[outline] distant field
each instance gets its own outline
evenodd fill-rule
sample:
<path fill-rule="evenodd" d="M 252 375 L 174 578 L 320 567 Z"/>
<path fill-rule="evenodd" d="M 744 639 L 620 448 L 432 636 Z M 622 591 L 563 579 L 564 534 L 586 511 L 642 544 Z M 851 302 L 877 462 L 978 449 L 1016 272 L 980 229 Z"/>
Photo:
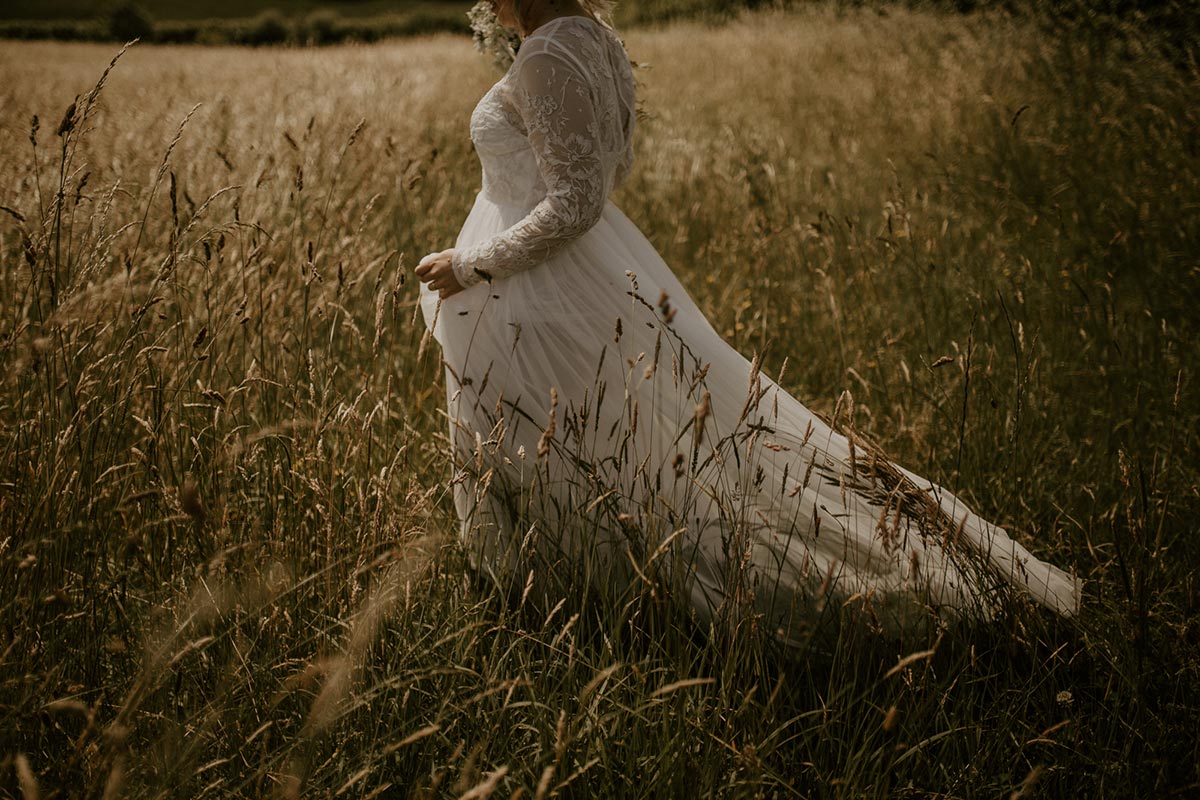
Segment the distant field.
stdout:
<path fill-rule="evenodd" d="M 496 76 L 461 35 L 316 49 L 135 45 L 92 92 L 116 51 L 114 45 L 6 42 L 0 48 L 0 682 L 0 796 L 220 797 L 475 797 L 1150 798 L 1195 796 L 1200 682 L 1200 122 L 1194 67 L 1163 59 L 1143 31 L 1055 30 L 996 16 L 837 7 L 747 16 L 722 27 L 688 24 L 627 32 L 644 103 L 634 173 L 613 199 L 653 242 L 722 335 L 781 381 L 810 407 L 829 414 L 844 391 L 854 395 L 854 424 L 905 465 L 946 485 L 1037 553 L 1085 578 L 1084 613 L 1070 622 L 1018 607 L 991 621 L 893 641 L 852 623 L 815 634 L 802 659 L 778 661 L 750 627 L 700 633 L 656 616 L 654 573 L 628 603 L 603 605 L 581 591 L 564 606 L 507 607 L 468 582 L 449 488 L 443 367 L 419 317 L 413 267 L 424 253 L 450 246 L 480 184 L 467 119 Z"/>
<path fill-rule="evenodd" d="M 460 0 L 412 0 L 408 2 L 382 2 L 375 0 L 348 3 L 330 2 L 266 2 L 187 4 L 162 1 L 135 7 L 103 4 L 84 7 L 67 2 L 42 6 L 27 4 L 6 8 L 7 16 L 0 14 L 0 39 L 19 40 L 105 41 L 119 43 L 137 39 L 144 44 L 265 45 L 328 45 L 347 42 L 363 43 L 439 32 L 470 33 L 465 14 L 471 3 Z"/>
<path fill-rule="evenodd" d="M 331 9 L 343 16 L 374 16 L 430 7 L 461 7 L 464 11 L 472 4 L 463 0 L 327 0 L 205 0 L 201 2 L 188 2 L 184 0 L 139 0 L 139 4 L 155 19 L 164 21 L 251 17 L 270 8 L 288 15 L 302 15 L 318 9 Z M 87 0 L 6 0 L 0 6 L 0 20 L 59 20 L 84 19 L 104 15 L 117 4 L 116 0 L 105 3 Z"/>

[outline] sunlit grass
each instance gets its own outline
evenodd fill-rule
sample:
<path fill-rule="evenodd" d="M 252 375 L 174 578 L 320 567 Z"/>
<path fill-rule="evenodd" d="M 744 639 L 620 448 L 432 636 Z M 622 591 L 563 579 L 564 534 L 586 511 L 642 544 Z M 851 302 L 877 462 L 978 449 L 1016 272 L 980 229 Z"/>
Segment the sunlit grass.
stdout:
<path fill-rule="evenodd" d="M 494 76 L 458 37 L 315 51 L 134 47 L 120 58 L 93 105 L 87 95 L 114 54 L 106 45 L 8 44 L 0 55 L 0 368 L 0 563 L 4 790 L 124 792 L 132 796 L 268 795 L 581 796 L 1003 796 L 1034 788 L 1048 796 L 1155 796 L 1197 785 L 1192 738 L 1200 707 L 1194 528 L 1198 501 L 1197 305 L 1200 299 L 1196 75 L 1138 44 L 1047 34 L 1002 18 L 820 11 L 751 17 L 718 30 L 690 25 L 627 34 L 645 104 L 636 172 L 615 200 L 655 243 L 724 336 L 775 375 L 788 357 L 784 386 L 826 413 L 845 389 L 854 393 L 857 425 L 908 466 L 950 486 L 1040 554 L 1088 580 L 1084 614 L 1076 624 L 1038 617 L 896 644 L 848 628 L 800 664 L 774 660 L 735 638 L 720 648 L 678 630 L 647 636 L 616 626 L 582 597 L 558 610 L 507 607 L 471 586 L 454 542 L 442 371 L 420 318 L 411 268 L 423 253 L 450 245 L 479 183 L 465 121 Z M 75 96 L 74 130 L 56 132 Z M 895 672 L 900 658 L 933 649 Z"/>

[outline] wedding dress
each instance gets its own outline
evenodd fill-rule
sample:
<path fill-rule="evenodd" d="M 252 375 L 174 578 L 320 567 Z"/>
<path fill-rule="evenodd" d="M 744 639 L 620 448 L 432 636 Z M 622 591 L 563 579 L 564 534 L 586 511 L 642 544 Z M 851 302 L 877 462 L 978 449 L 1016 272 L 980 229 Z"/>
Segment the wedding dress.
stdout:
<path fill-rule="evenodd" d="M 458 238 L 452 267 L 465 290 L 443 300 L 423 284 L 420 304 L 427 325 L 442 348 L 456 473 L 452 486 L 463 540 L 478 571 L 515 588 L 584 582 L 613 596 L 665 587 L 705 625 L 728 619 L 731 609 L 749 609 L 783 642 L 799 641 L 824 609 L 851 604 L 892 632 L 928 615 L 989 617 L 1008 596 L 1025 596 L 1066 615 L 1078 610 L 1081 590 L 1073 575 L 1037 559 L 999 527 L 982 520 L 948 491 L 891 463 L 869 444 L 814 415 L 723 340 L 641 232 L 606 198 L 631 171 L 635 100 L 629 57 L 613 31 L 587 16 L 552 19 L 527 38 L 507 74 L 483 97 L 471 116 L 470 133 L 483 168 L 482 188 Z"/>

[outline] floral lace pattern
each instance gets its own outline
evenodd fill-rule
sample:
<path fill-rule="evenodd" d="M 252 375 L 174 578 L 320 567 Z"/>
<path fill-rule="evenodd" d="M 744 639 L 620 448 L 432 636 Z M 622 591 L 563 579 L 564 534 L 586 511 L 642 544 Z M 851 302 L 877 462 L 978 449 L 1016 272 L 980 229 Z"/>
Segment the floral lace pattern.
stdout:
<path fill-rule="evenodd" d="M 499 279 L 539 264 L 588 231 L 599 219 L 609 194 L 628 175 L 633 159 L 634 85 L 630 61 L 615 33 L 589 17 L 560 17 L 541 27 L 524 42 L 508 74 L 483 97 L 471 117 L 471 136 L 483 166 L 483 192 L 496 202 L 531 209 L 519 222 L 490 239 L 456 253 L 452 266 L 463 288 L 488 280 Z"/>

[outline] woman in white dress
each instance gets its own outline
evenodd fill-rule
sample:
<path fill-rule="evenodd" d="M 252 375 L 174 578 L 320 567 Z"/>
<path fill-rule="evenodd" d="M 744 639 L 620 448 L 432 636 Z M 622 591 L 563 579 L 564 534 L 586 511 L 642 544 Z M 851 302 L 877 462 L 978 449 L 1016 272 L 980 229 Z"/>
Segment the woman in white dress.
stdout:
<path fill-rule="evenodd" d="M 455 472 L 453 487 L 463 540 L 476 569 L 505 586 L 552 597 L 566 585 L 586 586 L 620 604 L 640 591 L 682 602 L 701 626 L 734 624 L 748 613 L 782 643 L 800 643 L 827 609 L 854 608 L 894 634 L 937 617 L 988 618 L 1005 603 L 1024 596 L 1065 615 L 1079 610 L 1079 580 L 1033 556 L 1003 530 L 979 518 L 949 492 L 889 462 L 876 448 L 814 415 L 721 338 L 650 243 L 607 197 L 631 172 L 636 96 L 629 58 L 613 30 L 577 0 L 493 0 L 499 22 L 524 36 L 512 65 L 471 114 L 470 133 L 483 168 L 482 188 L 453 248 L 425 256 L 418 265 L 423 315 L 443 351 Z"/>

